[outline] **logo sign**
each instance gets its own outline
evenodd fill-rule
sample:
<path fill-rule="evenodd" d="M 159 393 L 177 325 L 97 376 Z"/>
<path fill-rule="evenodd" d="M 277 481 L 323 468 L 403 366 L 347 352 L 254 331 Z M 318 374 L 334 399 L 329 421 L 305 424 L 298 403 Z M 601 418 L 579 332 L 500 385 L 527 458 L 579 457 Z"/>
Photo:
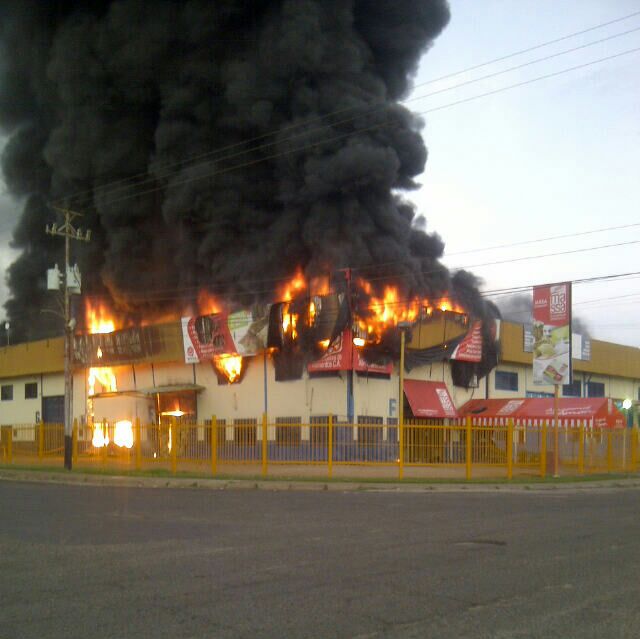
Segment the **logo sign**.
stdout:
<path fill-rule="evenodd" d="M 535 287 L 533 293 L 533 322 L 532 329 L 533 372 L 534 384 L 540 385 L 571 384 L 571 363 L 572 347 L 571 324 L 571 283 L 563 283 L 551 285 Z"/>

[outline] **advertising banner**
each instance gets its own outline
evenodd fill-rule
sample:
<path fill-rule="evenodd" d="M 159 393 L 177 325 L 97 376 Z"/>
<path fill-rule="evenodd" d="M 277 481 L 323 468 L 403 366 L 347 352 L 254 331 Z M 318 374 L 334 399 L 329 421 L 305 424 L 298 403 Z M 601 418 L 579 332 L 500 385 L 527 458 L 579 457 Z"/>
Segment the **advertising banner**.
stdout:
<path fill-rule="evenodd" d="M 185 363 L 197 363 L 203 360 L 211 360 L 215 355 L 236 353 L 243 356 L 255 355 L 264 349 L 266 345 L 269 319 L 268 308 L 227 314 L 222 313 L 193 317 L 182 317 L 182 330 L 185 359 Z"/>
<path fill-rule="evenodd" d="M 571 384 L 571 358 L 572 354 L 571 341 L 571 282 L 551 285 L 534 287 L 533 296 L 533 377 L 535 385 Z"/>
<path fill-rule="evenodd" d="M 392 363 L 384 364 L 368 364 L 359 350 L 353 346 L 352 333 L 350 329 L 345 329 L 342 333 L 327 349 L 321 358 L 313 362 L 309 363 L 307 368 L 310 373 L 319 372 L 349 370 L 354 370 L 358 372 L 364 372 L 386 374 L 391 374 L 393 367 Z"/>
<path fill-rule="evenodd" d="M 480 362 L 482 358 L 483 337 L 482 336 L 482 321 L 479 320 L 474 322 L 471 328 L 465 337 L 455 348 L 451 356 L 452 360 L 471 362 Z"/>
<path fill-rule="evenodd" d="M 108 333 L 77 335 L 73 336 L 73 363 L 82 366 L 110 366 L 127 363 L 148 357 L 161 352 L 165 347 L 163 338 L 157 326 L 144 326 L 123 329 Z"/>

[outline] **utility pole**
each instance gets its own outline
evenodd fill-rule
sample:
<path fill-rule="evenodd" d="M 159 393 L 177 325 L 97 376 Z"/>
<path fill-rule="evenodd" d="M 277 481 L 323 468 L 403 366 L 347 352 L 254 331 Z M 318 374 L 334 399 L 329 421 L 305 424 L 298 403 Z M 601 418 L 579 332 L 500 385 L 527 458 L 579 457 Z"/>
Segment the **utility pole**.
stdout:
<path fill-rule="evenodd" d="M 90 229 L 84 233 L 80 228 L 76 229 L 72 224 L 73 219 L 82 214 L 63 208 L 52 207 L 64 216 L 64 224 L 59 227 L 54 223 L 50 228 L 47 224 L 45 230 L 47 234 L 65 237 L 64 297 L 64 379 L 65 395 L 64 418 L 64 467 L 68 470 L 72 469 L 73 432 L 72 427 L 72 377 L 71 354 L 72 337 L 75 324 L 72 320 L 70 310 L 69 272 L 70 264 L 70 239 L 89 242 L 91 235 Z"/>

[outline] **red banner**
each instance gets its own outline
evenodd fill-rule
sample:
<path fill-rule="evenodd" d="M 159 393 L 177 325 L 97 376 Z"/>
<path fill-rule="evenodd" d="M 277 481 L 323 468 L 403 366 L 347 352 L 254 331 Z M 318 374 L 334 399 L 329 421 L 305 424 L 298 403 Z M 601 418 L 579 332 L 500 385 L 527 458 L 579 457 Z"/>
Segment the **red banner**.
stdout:
<path fill-rule="evenodd" d="M 451 359 L 454 360 L 470 362 L 480 362 L 482 358 L 483 337 L 482 336 L 482 322 L 478 319 L 472 326 L 467 334 L 454 350 Z"/>
<path fill-rule="evenodd" d="M 360 372 L 387 374 L 391 374 L 393 367 L 392 363 L 384 364 L 368 364 L 360 351 L 354 347 L 352 339 L 352 333 L 350 329 L 345 329 L 341 335 L 329 346 L 324 354 L 319 360 L 309 363 L 307 368 L 309 372 L 321 372 L 330 371 L 353 370 Z"/>

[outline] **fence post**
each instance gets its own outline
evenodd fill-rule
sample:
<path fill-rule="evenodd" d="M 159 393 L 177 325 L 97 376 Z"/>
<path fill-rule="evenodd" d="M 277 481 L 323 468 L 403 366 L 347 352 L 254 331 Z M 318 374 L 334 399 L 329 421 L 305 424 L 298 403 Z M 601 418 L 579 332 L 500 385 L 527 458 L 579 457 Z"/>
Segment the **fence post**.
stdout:
<path fill-rule="evenodd" d="M 507 459 L 506 457 L 507 465 L 507 479 L 510 480 L 513 478 L 513 430 L 514 426 L 512 417 L 508 420 L 507 433 Z"/>
<path fill-rule="evenodd" d="M 39 425 L 38 448 L 38 456 L 41 460 L 44 455 L 44 425 L 41 421 Z"/>
<path fill-rule="evenodd" d="M 136 416 L 135 425 L 135 469 L 140 471 L 141 467 L 141 429 L 140 418 Z"/>
<path fill-rule="evenodd" d="M 585 430 L 584 423 L 581 423 L 579 430 L 579 440 L 578 463 L 578 471 L 580 475 L 584 475 L 584 454 L 585 434 Z"/>
<path fill-rule="evenodd" d="M 328 477 L 331 478 L 333 469 L 333 415 L 329 413 L 328 418 L 328 432 L 327 436 L 328 442 L 328 449 L 327 453 L 328 457 Z"/>
<path fill-rule="evenodd" d="M 262 476 L 266 478 L 267 472 L 267 417 L 267 413 L 263 413 L 262 418 Z"/>
<path fill-rule="evenodd" d="M 78 423 L 76 418 L 73 422 L 72 437 L 72 464 L 75 464 L 77 462 L 78 454 Z"/>
<path fill-rule="evenodd" d="M 547 441 L 547 421 L 545 420 L 542 426 L 542 430 L 540 446 L 540 477 L 545 479 L 546 475 L 546 465 L 547 461 L 546 457 Z"/>
<path fill-rule="evenodd" d="M 173 417 L 170 424 L 171 450 L 171 471 L 175 476 L 177 469 L 177 450 L 178 446 L 177 437 L 177 419 Z"/>
<path fill-rule="evenodd" d="M 472 437 L 471 420 L 471 416 L 466 416 L 466 440 L 465 444 L 466 448 L 465 454 L 466 470 L 466 479 L 470 481 L 472 474 Z"/>
<path fill-rule="evenodd" d="M 405 436 L 404 423 L 404 419 L 403 414 L 399 420 L 398 426 L 399 430 L 399 453 L 398 460 L 399 464 L 398 469 L 398 478 L 403 480 L 404 472 L 404 445 Z"/>
<path fill-rule="evenodd" d="M 607 473 L 611 473 L 613 468 L 613 460 L 612 439 L 612 433 L 611 429 L 607 429 Z"/>
<path fill-rule="evenodd" d="M 9 426 L 7 432 L 8 432 L 7 447 L 7 455 L 8 463 L 12 463 L 12 454 L 13 432 L 13 425 Z"/>
<path fill-rule="evenodd" d="M 218 454 L 217 445 L 218 439 L 217 428 L 217 418 L 214 414 L 211 419 L 211 434 L 210 438 L 211 458 L 211 472 L 214 477 L 217 473 L 217 460 Z"/>
<path fill-rule="evenodd" d="M 108 422 L 103 418 L 101 426 L 102 426 L 103 440 L 103 444 L 101 452 L 101 459 L 103 467 L 106 466 L 107 456 L 107 450 L 108 446 L 107 442 L 108 436 Z"/>
<path fill-rule="evenodd" d="M 638 430 L 636 426 L 633 426 L 631 432 L 631 472 L 635 472 L 637 470 L 638 458 Z"/>

